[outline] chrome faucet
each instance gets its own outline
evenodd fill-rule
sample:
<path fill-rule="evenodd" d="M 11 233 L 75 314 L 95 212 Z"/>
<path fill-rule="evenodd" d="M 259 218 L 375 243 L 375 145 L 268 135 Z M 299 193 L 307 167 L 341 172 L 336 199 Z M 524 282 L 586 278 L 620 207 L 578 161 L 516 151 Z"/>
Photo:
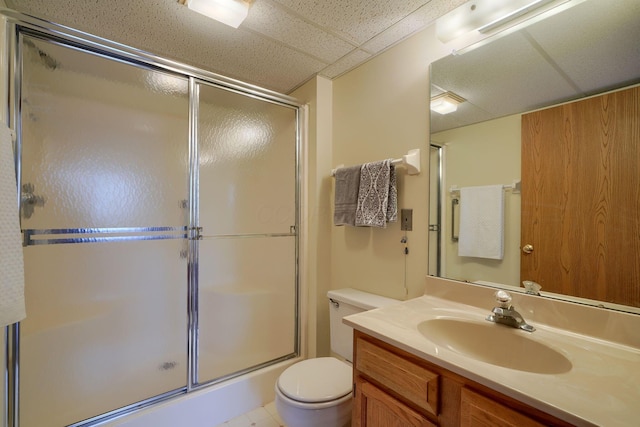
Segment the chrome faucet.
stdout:
<path fill-rule="evenodd" d="M 517 312 L 511 304 L 512 297 L 509 293 L 503 290 L 498 290 L 494 295 L 498 305 L 492 309 L 492 314 L 488 315 L 486 320 L 496 323 L 502 324 L 529 332 L 535 331 L 535 328 L 527 323 L 519 312 Z"/>

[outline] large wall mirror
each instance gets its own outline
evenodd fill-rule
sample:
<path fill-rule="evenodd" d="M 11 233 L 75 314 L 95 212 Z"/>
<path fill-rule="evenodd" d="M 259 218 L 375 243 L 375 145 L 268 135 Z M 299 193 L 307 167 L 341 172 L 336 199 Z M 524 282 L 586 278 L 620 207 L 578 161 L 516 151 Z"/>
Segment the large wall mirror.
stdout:
<path fill-rule="evenodd" d="M 429 274 L 489 286 L 507 286 L 524 291 L 522 281 L 531 280 L 542 284 L 541 296 L 565 298 L 640 314 L 640 120 L 640 3 L 636 0 L 585 0 L 528 26 L 440 59 L 431 65 L 431 97 L 450 91 L 465 100 L 450 114 L 431 113 L 431 169 L 429 253 Z M 500 221 L 502 252 L 499 256 L 475 256 L 461 251 L 460 233 L 466 229 L 470 203 L 469 188 L 502 185 L 503 216 Z M 554 170 L 556 181 L 546 181 L 531 174 Z M 543 150 L 530 140 L 532 136 L 554 142 Z M 598 235 L 605 236 L 592 250 L 582 244 Z M 553 188 L 559 189 L 553 203 L 543 198 Z M 576 208 L 575 199 L 587 199 L 587 207 Z M 595 124 L 596 130 L 584 130 L 581 126 L 587 122 Z M 587 149 L 586 139 L 592 139 L 599 148 Z M 541 220 L 537 213 L 550 211 L 550 219 Z M 524 241 L 532 229 L 535 242 Z M 565 242 L 564 235 L 571 235 L 574 240 Z M 556 133 L 546 131 L 553 123 Z M 624 92 L 624 98 L 610 97 Z"/>

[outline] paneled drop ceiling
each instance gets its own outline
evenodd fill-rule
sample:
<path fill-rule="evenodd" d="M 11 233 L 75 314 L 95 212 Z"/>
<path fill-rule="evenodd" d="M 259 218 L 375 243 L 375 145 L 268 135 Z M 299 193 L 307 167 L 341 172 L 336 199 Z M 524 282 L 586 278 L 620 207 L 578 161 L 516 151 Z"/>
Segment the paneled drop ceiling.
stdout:
<path fill-rule="evenodd" d="M 5 0 L 6 5 L 11 9 L 185 63 L 268 89 L 287 94 L 318 74 L 333 79 L 347 72 L 415 33 L 434 23 L 437 18 L 466 1 L 458 0 L 255 0 L 244 23 L 237 29 L 216 22 L 190 10 L 174 0 Z"/>

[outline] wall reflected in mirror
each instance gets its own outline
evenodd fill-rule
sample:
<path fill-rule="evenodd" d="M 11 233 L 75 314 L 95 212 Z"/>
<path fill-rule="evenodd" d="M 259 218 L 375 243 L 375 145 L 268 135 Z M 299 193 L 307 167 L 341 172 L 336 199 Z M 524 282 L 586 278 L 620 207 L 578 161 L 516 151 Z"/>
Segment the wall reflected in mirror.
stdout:
<path fill-rule="evenodd" d="M 587 0 L 544 20 L 475 48 L 467 49 L 464 54 L 448 56 L 431 64 L 431 97 L 450 91 L 465 99 L 452 114 L 431 113 L 431 139 L 432 151 L 429 232 L 429 274 L 463 281 L 520 287 L 522 281 L 533 279 L 521 276 L 522 260 L 521 217 L 528 218 L 530 211 L 537 209 L 528 205 L 523 213 L 522 196 L 533 189 L 532 182 L 522 182 L 523 194 L 508 188 L 515 181 L 521 181 L 523 172 L 521 160 L 522 114 L 551 106 L 589 98 L 610 91 L 635 85 L 640 82 L 640 5 L 636 0 L 615 0 L 606 2 Z M 460 256 L 458 238 L 461 201 L 459 188 L 505 184 L 503 225 L 504 253 L 502 259 Z M 547 295 L 589 298 L 590 302 L 614 308 L 638 312 L 637 308 L 640 294 L 640 280 L 628 275 L 622 278 L 628 297 L 611 297 L 593 298 L 594 294 L 554 289 L 555 283 L 543 285 L 542 294 Z M 633 245 L 627 248 L 624 256 L 631 260 L 640 259 L 640 249 Z M 598 279 L 591 280 L 581 275 L 581 286 L 586 289 L 595 286 Z M 551 167 L 552 160 L 539 158 L 540 168 Z M 637 97 L 631 104 L 635 117 L 640 113 Z M 584 264 L 597 263 L 597 259 L 583 259 Z M 626 211 L 618 214 L 637 216 L 637 212 Z M 626 137 L 639 139 L 637 131 Z M 557 264 L 538 268 L 558 269 Z M 629 193 L 629 197 L 640 198 L 635 191 Z M 615 156 L 624 156 L 630 153 L 611 153 Z M 637 235 L 637 230 L 627 230 L 632 235 Z M 636 120 L 631 129 L 639 128 Z"/>

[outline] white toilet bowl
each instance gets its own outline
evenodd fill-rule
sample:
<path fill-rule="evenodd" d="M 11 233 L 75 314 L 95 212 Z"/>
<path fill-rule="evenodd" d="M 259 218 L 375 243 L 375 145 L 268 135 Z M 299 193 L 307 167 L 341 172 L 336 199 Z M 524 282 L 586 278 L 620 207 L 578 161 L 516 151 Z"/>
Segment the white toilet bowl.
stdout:
<path fill-rule="evenodd" d="M 342 427 L 350 425 L 352 405 L 352 369 L 350 365 L 332 357 L 324 357 L 301 361 L 287 368 L 280 376 L 275 387 L 276 396 L 275 400 L 276 408 L 281 418 L 288 427 Z"/>
<path fill-rule="evenodd" d="M 334 357 L 320 357 L 299 362 L 286 369 L 280 376 L 275 384 L 276 400 L 276 408 L 281 418 L 288 427 L 342 427 L 350 425 L 352 408 L 352 366 Z M 350 288 L 345 288 L 327 292 L 329 313 L 331 351 L 345 360 L 349 361 L 353 360 L 353 329 L 345 324 L 342 319 L 347 316 L 396 303 L 399 301 Z"/>

